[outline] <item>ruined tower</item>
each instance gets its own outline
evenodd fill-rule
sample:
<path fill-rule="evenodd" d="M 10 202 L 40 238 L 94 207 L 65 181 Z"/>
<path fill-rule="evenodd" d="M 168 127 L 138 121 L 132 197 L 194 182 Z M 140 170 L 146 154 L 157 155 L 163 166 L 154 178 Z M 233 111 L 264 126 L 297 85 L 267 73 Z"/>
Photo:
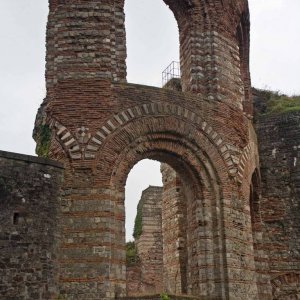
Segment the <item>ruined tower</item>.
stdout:
<path fill-rule="evenodd" d="M 47 29 L 47 55 L 46 73 L 47 95 L 38 113 L 34 133 L 39 154 L 63 163 L 65 168 L 62 205 L 59 219 L 58 252 L 59 274 L 57 283 L 61 295 L 69 299 L 112 299 L 126 295 L 124 186 L 130 169 L 139 161 L 145 158 L 155 159 L 171 166 L 179 176 L 185 201 L 185 223 L 186 264 L 183 293 L 198 296 L 209 296 L 218 299 L 269 299 L 269 281 L 256 263 L 258 254 L 253 244 L 252 228 L 256 219 L 250 216 L 250 186 L 258 165 L 257 145 L 251 119 L 252 112 L 249 67 L 249 14 L 247 0 L 165 0 L 177 20 L 180 39 L 180 56 L 182 92 L 137 85 L 126 82 L 126 40 L 124 22 L 124 0 L 49 0 L 49 15 Z"/>

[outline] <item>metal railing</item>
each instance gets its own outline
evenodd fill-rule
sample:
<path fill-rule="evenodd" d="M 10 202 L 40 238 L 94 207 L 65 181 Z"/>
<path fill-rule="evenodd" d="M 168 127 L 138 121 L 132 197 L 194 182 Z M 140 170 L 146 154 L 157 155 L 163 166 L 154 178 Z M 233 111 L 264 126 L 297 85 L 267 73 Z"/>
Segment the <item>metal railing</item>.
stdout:
<path fill-rule="evenodd" d="M 172 61 L 172 62 L 162 73 L 162 86 L 165 86 L 171 79 L 175 78 L 179 78 L 181 77 L 180 70 L 180 63 L 176 61 Z"/>

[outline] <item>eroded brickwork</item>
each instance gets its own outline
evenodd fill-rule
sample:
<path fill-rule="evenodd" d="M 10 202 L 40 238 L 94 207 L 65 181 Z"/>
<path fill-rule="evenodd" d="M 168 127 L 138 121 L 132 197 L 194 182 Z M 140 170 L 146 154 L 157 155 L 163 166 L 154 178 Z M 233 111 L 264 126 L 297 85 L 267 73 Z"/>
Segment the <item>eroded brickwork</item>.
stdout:
<path fill-rule="evenodd" d="M 267 99 L 259 91 L 255 91 L 256 120 L 255 125 L 258 136 L 260 160 L 261 164 L 261 185 L 262 197 L 259 203 L 259 211 L 262 224 L 262 237 L 263 241 L 259 246 L 259 250 L 267 254 L 262 262 L 265 266 L 271 276 L 271 280 L 274 299 L 296 299 L 300 297 L 300 226 L 300 166 L 299 162 L 300 150 L 299 146 L 300 138 L 300 112 L 291 112 L 272 114 L 264 114 Z"/>
<path fill-rule="evenodd" d="M 163 254 L 162 231 L 162 217 L 161 212 L 162 188 L 160 187 L 148 186 L 150 187 L 143 191 L 139 204 L 141 216 L 141 235 L 135 239 L 136 249 L 139 260 L 138 264 L 138 268 L 135 273 L 132 267 L 129 271 L 132 272 L 132 277 L 137 277 L 136 273 L 140 274 L 139 283 L 136 289 L 127 287 L 127 295 L 136 295 L 155 294 L 163 292 Z M 127 280 L 131 282 L 131 278 L 127 274 Z"/>
<path fill-rule="evenodd" d="M 180 39 L 181 67 L 183 92 L 135 85 L 126 83 L 124 12 L 124 0 L 49 0 L 50 10 L 47 32 L 47 95 L 37 117 L 35 135 L 38 145 L 49 157 L 64 163 L 65 169 L 64 194 L 60 224 L 62 228 L 59 246 L 60 280 L 60 294 L 70 299 L 112 299 L 126 294 L 124 190 L 127 174 L 140 159 L 151 158 L 170 165 L 180 177 L 186 195 L 187 245 L 187 293 L 197 296 L 208 296 L 225 299 L 257 298 L 257 290 L 249 200 L 251 177 L 258 164 L 255 136 L 251 121 L 248 117 L 250 100 L 249 93 L 248 54 L 249 20 L 247 0 L 205 1 L 165 1 L 173 12 L 178 24 Z M 52 136 L 46 142 L 43 134 L 46 127 Z"/>
<path fill-rule="evenodd" d="M 59 294 L 58 281 L 59 274 L 57 253 L 58 249 L 58 236 L 62 230 L 58 227 L 60 215 L 60 188 L 62 181 L 63 170 L 61 164 L 45 159 L 0 151 L 0 209 L 1 213 L 0 220 L 0 299 L 53 299 Z"/>
<path fill-rule="evenodd" d="M 212 2 L 208 1 L 186 1 L 167 0 L 163 1 L 168 5 L 173 12 L 178 23 L 180 40 L 180 57 L 182 76 L 182 81 L 183 91 L 192 91 L 207 97 L 211 100 L 221 100 L 232 105 L 240 106 L 245 102 L 249 102 L 249 92 L 245 93 L 245 89 L 249 90 L 250 85 L 249 64 L 249 18 L 248 5 L 247 1 L 216 1 Z"/>
<path fill-rule="evenodd" d="M 166 164 L 162 164 L 161 169 L 163 181 L 162 208 L 162 237 L 163 251 L 164 291 L 173 294 L 187 294 L 187 268 L 188 264 L 187 257 L 187 207 L 186 200 L 183 193 L 183 187 L 179 177 L 173 169 Z"/>
<path fill-rule="evenodd" d="M 140 276 L 151 282 L 151 290 L 163 289 L 172 293 L 183 293 L 204 299 L 295 299 L 300 297 L 299 218 L 299 128 L 300 120 L 299 111 L 273 115 L 256 115 L 259 150 L 252 122 L 252 103 L 249 67 L 249 13 L 247 0 L 202 1 L 190 0 L 163 0 L 173 12 L 178 24 L 180 39 L 181 84 L 172 83 L 164 89 L 149 87 L 126 83 L 126 40 L 124 24 L 124 0 L 49 0 L 49 15 L 47 29 L 46 97 L 38 113 L 34 132 L 38 154 L 61 162 L 64 166 L 63 199 L 59 198 L 62 165 L 34 158 L 0 152 L 1 260 L 0 296 L 9 299 L 94 299 L 109 300 L 126 297 L 125 221 L 124 190 L 127 176 L 132 167 L 139 161 L 146 158 L 155 159 L 165 164 L 162 170 L 165 183 L 161 203 L 161 217 L 152 218 L 153 211 L 160 212 L 159 203 L 151 200 L 145 212 L 144 236 L 140 237 L 139 245 L 145 265 L 140 267 Z M 157 269 L 161 262 L 153 264 L 152 257 L 162 256 L 162 275 Z M 263 107 L 260 95 L 255 94 L 256 110 Z M 160 282 L 154 275 L 159 273 Z M 159 296 L 148 296 L 154 300 Z"/>

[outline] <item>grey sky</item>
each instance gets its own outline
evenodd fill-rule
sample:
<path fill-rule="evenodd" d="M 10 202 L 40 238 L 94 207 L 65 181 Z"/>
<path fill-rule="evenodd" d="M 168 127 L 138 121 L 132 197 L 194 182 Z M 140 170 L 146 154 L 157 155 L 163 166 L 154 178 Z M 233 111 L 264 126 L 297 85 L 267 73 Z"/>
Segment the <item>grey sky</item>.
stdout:
<path fill-rule="evenodd" d="M 32 130 L 36 112 L 45 94 L 44 72 L 45 42 L 45 32 L 48 8 L 48 0 L 0 0 L 0 101 L 1 105 L 0 114 L 0 150 L 24 153 L 33 155 L 35 145 L 31 137 Z M 261 88 L 268 88 L 290 94 L 300 94 L 300 22 L 299 18 L 300 6 L 300 0 L 249 0 L 251 16 L 251 73 L 253 86 Z M 174 18 L 162 0 L 126 0 L 126 24 L 128 48 L 128 81 L 138 83 L 160 86 L 161 82 L 161 71 L 173 60 L 178 60 L 178 41 L 177 26 Z M 127 219 L 133 221 L 135 212 L 136 202 L 141 193 L 141 188 L 160 183 L 159 164 L 148 164 L 143 167 L 143 161 L 131 173 L 128 179 L 126 204 L 132 208 L 127 214 Z M 152 183 L 147 179 L 152 178 Z"/>

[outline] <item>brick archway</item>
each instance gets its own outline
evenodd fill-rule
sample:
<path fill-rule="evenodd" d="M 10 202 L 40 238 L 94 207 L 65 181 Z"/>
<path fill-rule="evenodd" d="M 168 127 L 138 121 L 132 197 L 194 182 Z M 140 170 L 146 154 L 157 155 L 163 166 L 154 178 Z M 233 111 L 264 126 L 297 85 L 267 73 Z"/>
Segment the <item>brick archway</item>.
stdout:
<path fill-rule="evenodd" d="M 186 196 L 189 225 L 187 240 L 188 244 L 188 275 L 199 269 L 203 270 L 201 274 L 188 276 L 187 283 L 191 295 L 208 295 L 224 298 L 227 292 L 225 286 L 219 284 L 219 278 L 225 276 L 223 251 L 224 247 L 224 233 L 222 229 L 222 209 L 221 205 L 222 187 L 216 183 L 221 182 L 218 171 L 221 177 L 228 176 L 226 172 L 222 175 L 222 168 L 226 168 L 221 156 L 217 150 L 210 149 L 210 155 L 215 155 L 213 160 L 207 154 L 208 147 L 212 147 L 212 143 L 207 137 L 201 136 L 195 141 L 195 137 L 187 123 L 175 118 L 157 118 L 149 117 L 130 122 L 118 130 L 104 146 L 101 153 L 118 153 L 105 168 L 110 168 L 111 177 L 110 182 L 112 193 L 118 195 L 118 211 L 124 213 L 124 189 L 127 176 L 132 167 L 139 161 L 145 158 L 150 158 L 166 163 L 176 170 L 188 192 Z M 124 247 L 125 240 L 124 233 L 124 215 L 119 214 L 114 223 L 118 232 L 123 233 L 115 238 L 120 248 Z M 115 290 L 124 295 L 125 286 L 117 283 Z M 214 257 L 213 261 L 223 261 L 223 263 L 214 264 L 209 267 L 208 257 Z M 200 234 L 201 244 L 197 241 Z M 111 253 L 116 253 L 114 248 Z"/>
<path fill-rule="evenodd" d="M 50 13 L 47 29 L 47 57 L 46 74 L 47 96 L 37 116 L 34 135 L 40 149 L 45 149 L 48 157 L 64 163 L 65 171 L 58 239 L 60 272 L 58 284 L 62 295 L 74 299 L 114 299 L 116 295 L 124 295 L 124 185 L 127 174 L 134 164 L 143 158 L 149 157 L 169 164 L 176 170 L 192 193 L 187 197 L 192 227 L 190 231 L 188 253 L 190 273 L 186 290 L 195 295 L 210 295 L 225 299 L 257 298 L 257 287 L 253 283 L 256 277 L 254 265 L 248 194 L 252 169 L 257 167 L 255 134 L 251 134 L 252 125 L 247 115 L 243 113 L 243 102 L 250 95 L 245 95 L 245 82 L 249 79 L 240 72 L 247 69 L 248 4 L 246 0 L 206 1 L 181 1 L 165 0 L 177 20 L 180 38 L 180 57 L 183 92 L 126 83 L 126 44 L 124 0 L 49 0 Z M 243 19 L 243 38 L 236 32 Z M 242 69 L 240 59 L 242 46 L 244 59 Z"/>

